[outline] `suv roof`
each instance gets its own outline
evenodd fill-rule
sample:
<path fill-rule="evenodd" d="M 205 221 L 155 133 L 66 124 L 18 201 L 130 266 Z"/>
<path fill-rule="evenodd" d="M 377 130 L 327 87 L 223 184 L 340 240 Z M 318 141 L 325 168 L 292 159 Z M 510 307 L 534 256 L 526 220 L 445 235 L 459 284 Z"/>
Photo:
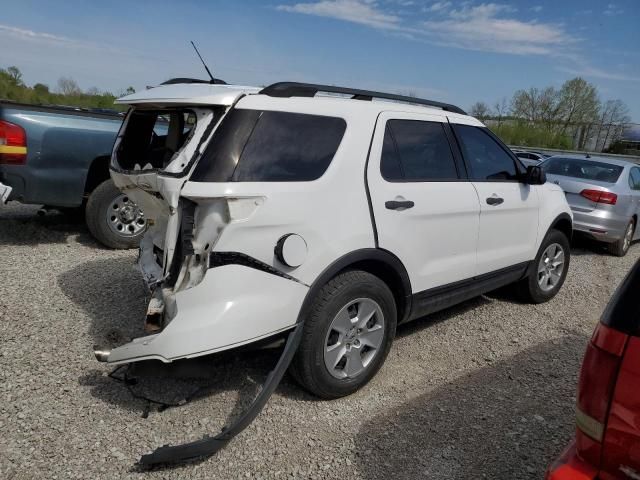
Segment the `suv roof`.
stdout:
<path fill-rule="evenodd" d="M 174 83 L 172 84 L 165 84 L 128 95 L 116 100 L 115 104 L 165 104 L 172 103 L 183 105 L 221 105 L 228 106 L 233 104 L 241 95 L 254 94 L 261 90 L 257 87 L 202 83 Z"/>
<path fill-rule="evenodd" d="M 126 96 L 115 101 L 119 104 L 163 104 L 172 103 L 186 105 L 231 105 L 244 95 L 254 95 L 258 94 L 276 98 L 301 98 L 338 99 L 342 101 L 375 103 L 377 110 L 382 101 L 384 107 L 379 110 L 396 110 L 390 106 L 402 106 L 402 111 L 424 111 L 425 107 L 432 111 L 436 110 L 450 114 L 471 118 L 461 108 L 450 104 L 408 96 L 372 91 L 333 86 L 290 82 L 282 82 L 276 83 L 262 89 L 255 87 L 191 82 L 165 84 Z"/>

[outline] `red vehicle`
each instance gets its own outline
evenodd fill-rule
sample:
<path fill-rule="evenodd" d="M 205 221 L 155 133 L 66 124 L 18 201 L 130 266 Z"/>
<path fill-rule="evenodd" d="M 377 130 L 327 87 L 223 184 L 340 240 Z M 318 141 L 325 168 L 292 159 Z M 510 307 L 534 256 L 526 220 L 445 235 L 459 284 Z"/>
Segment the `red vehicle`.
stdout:
<path fill-rule="evenodd" d="M 591 479 L 610 480 L 615 479 L 640 480 L 640 261 L 638 261 L 617 290 L 606 309 L 590 341 L 582 365 L 578 387 L 576 413 L 576 437 L 557 460 L 547 470 L 546 479 L 551 480 L 584 480 Z"/>

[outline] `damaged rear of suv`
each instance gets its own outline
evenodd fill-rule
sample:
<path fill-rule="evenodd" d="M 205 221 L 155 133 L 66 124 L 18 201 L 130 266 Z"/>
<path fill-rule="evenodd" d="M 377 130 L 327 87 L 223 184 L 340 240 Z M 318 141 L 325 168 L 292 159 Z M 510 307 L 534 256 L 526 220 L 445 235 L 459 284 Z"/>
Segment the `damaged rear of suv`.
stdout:
<path fill-rule="evenodd" d="M 552 299 L 561 288 L 568 270 L 572 216 L 561 188 L 547 183 L 540 167 L 527 168 L 480 122 L 453 105 L 384 93 L 308 84 L 280 83 L 261 89 L 203 83 L 175 83 L 154 88 L 119 100 L 131 106 L 114 146 L 111 173 L 115 184 L 144 210 L 149 226 L 140 246 L 139 266 L 151 293 L 145 324 L 147 335 L 113 349 L 95 348 L 98 360 L 118 364 L 154 359 L 168 362 L 218 352 L 290 332 L 283 355 L 248 414 L 208 443 L 158 449 L 147 462 L 172 461 L 212 453 L 255 417 L 291 362 L 291 374 L 308 390 L 325 399 L 351 394 L 372 379 L 387 357 L 398 323 L 414 319 L 513 282 L 523 299 L 537 304 Z"/>

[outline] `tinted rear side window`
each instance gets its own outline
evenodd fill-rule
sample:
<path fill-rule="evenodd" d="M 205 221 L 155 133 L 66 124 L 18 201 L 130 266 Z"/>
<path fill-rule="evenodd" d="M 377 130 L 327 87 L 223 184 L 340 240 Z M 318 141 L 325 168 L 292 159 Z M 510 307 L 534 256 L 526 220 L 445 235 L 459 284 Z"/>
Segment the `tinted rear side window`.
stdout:
<path fill-rule="evenodd" d="M 232 110 L 224 120 L 193 173 L 191 181 L 203 182 L 312 181 L 322 176 L 330 164 L 342 140 L 347 124 L 342 118 L 285 112 L 246 110 Z"/>
<path fill-rule="evenodd" d="M 631 169 L 630 174 L 630 187 L 635 190 L 640 190 L 640 168 L 635 167 Z"/>
<path fill-rule="evenodd" d="M 460 143 L 461 148 L 466 161 L 471 169 L 473 179 L 478 181 L 489 180 L 513 180 L 517 178 L 517 172 L 515 163 L 513 159 L 483 128 L 465 125 L 454 124 L 454 130 Z"/>
<path fill-rule="evenodd" d="M 427 181 L 450 180 L 459 179 L 455 163 L 447 137 L 441 123 L 424 121 L 408 120 L 389 120 L 386 126 L 381 163 L 381 171 L 383 178 L 389 181 Z"/>
<path fill-rule="evenodd" d="M 615 165 L 602 162 L 571 158 L 551 158 L 545 162 L 543 168 L 547 174 L 558 175 L 588 180 L 592 180 L 610 183 L 616 183 L 620 176 L 623 170 L 622 166 Z"/>

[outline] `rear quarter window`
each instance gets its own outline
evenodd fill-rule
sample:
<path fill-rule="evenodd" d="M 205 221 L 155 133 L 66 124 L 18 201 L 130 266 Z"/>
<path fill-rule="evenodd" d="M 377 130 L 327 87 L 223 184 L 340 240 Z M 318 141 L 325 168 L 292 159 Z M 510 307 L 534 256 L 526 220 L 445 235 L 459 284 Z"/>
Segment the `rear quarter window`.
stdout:
<path fill-rule="evenodd" d="M 190 181 L 201 182 L 284 182 L 311 181 L 320 178 L 328 168 L 342 140 L 347 125 L 343 118 L 286 112 L 246 110 L 237 109 L 230 112 L 221 125 L 193 173 Z"/>
<path fill-rule="evenodd" d="M 609 183 L 616 183 L 618 180 L 623 170 L 622 166 L 607 163 L 575 158 L 550 158 L 544 163 L 543 168 L 547 174 L 557 175 Z"/>

